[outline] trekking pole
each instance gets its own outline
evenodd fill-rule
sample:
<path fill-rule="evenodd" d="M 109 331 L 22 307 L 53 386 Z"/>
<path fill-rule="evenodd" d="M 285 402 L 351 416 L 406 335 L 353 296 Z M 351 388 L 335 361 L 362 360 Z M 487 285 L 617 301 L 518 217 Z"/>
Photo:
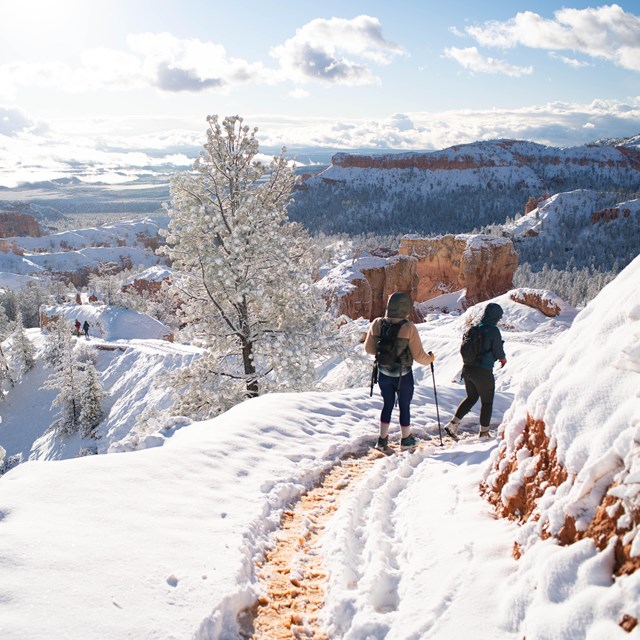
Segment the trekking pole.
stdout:
<path fill-rule="evenodd" d="M 371 378 L 370 387 L 370 398 L 371 396 L 372 398 L 374 385 L 377 383 L 377 379 L 378 369 L 377 362 L 374 362 Z"/>
<path fill-rule="evenodd" d="M 440 446 L 443 446 L 442 433 L 439 412 L 436 387 L 435 378 L 434 365 L 432 361 L 430 364 L 431 368 L 432 378 L 433 382 L 434 396 L 436 406 L 438 425 L 440 442 Z"/>

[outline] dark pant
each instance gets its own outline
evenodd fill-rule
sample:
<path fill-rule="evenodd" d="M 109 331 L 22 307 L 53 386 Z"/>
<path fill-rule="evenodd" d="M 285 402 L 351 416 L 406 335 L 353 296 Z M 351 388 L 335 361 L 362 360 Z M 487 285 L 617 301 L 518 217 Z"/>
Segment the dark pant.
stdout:
<path fill-rule="evenodd" d="M 396 397 L 397 395 L 400 415 L 399 423 L 401 427 L 407 427 L 411 425 L 410 410 L 410 403 L 412 399 L 414 391 L 414 380 L 412 371 L 400 377 L 396 377 L 388 376 L 381 372 L 378 374 L 378 382 L 383 400 L 383 408 L 381 412 L 380 421 L 386 423 L 390 423 L 392 411 L 394 407 Z"/>
<path fill-rule="evenodd" d="M 482 427 L 489 427 L 492 413 L 492 409 L 495 390 L 495 381 L 492 371 L 482 367 L 464 365 L 462 372 L 462 376 L 464 380 L 467 396 L 458 406 L 455 413 L 456 418 L 462 419 L 471 409 L 480 397 L 481 402 L 480 423 Z"/>

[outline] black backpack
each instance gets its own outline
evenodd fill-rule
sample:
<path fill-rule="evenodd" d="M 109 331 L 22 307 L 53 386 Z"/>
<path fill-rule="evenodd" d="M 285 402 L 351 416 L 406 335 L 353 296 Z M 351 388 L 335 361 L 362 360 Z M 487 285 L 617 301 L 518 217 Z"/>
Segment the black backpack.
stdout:
<path fill-rule="evenodd" d="M 397 338 L 400 327 L 408 321 L 406 319 L 396 323 L 392 323 L 382 319 L 381 326 L 381 333 L 377 340 L 376 364 L 389 368 L 393 368 L 403 363 L 402 356 L 408 345 L 399 352 Z"/>
<path fill-rule="evenodd" d="M 473 325 L 464 333 L 461 345 L 460 350 L 464 365 L 478 366 L 485 352 L 483 349 L 483 332 L 480 325 Z"/>

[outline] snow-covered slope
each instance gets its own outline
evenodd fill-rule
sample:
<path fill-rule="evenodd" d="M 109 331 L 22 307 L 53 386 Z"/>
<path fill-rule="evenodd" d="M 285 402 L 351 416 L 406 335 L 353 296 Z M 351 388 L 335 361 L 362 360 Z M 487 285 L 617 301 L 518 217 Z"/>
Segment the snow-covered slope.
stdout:
<path fill-rule="evenodd" d="M 82 325 L 86 320 L 90 326 L 90 335 L 116 344 L 124 343 L 126 347 L 127 341 L 138 339 L 168 339 L 171 335 L 171 329 L 161 322 L 151 316 L 131 310 L 99 304 L 71 304 L 45 307 L 41 308 L 41 315 L 49 318 L 63 317 L 72 325 L 77 318 Z"/>
<path fill-rule="evenodd" d="M 542 234 L 560 239 L 565 238 L 568 243 L 573 244 L 590 240 L 592 236 L 602 233 L 601 229 L 592 230 L 592 226 L 602 220 L 606 222 L 627 222 L 637 227 L 640 220 L 640 199 L 625 201 L 603 210 L 600 218 L 598 203 L 601 196 L 596 191 L 580 189 L 575 191 L 558 193 L 541 202 L 535 209 L 511 222 L 502 226 L 503 230 L 509 235 L 515 238 L 520 238 Z M 611 216 L 611 220 L 606 219 L 605 212 L 614 210 L 619 209 L 617 217 Z"/>
<path fill-rule="evenodd" d="M 158 265 L 162 259 L 154 253 L 154 249 L 159 243 L 159 230 L 167 226 L 168 217 L 162 215 L 151 218 L 136 219 L 96 227 L 64 232 L 38 237 L 17 237 L 4 240 L 5 246 L 14 250 L 0 252 L 0 272 L 40 276 L 46 273 L 75 273 L 82 269 L 95 270 L 102 264 L 109 263 L 117 265 L 122 269 L 130 266 L 148 268 Z"/>
<path fill-rule="evenodd" d="M 124 451 L 161 445 L 174 429 L 189 422 L 179 417 L 172 418 L 164 413 L 174 404 L 164 375 L 185 366 L 200 353 L 198 349 L 168 342 L 160 338 L 171 333 L 167 327 L 153 318 L 134 311 L 99 305 L 69 305 L 45 309 L 52 316 L 63 316 L 72 324 L 76 318 L 82 323 L 86 320 L 90 325 L 89 338 L 77 338 L 82 343 L 96 350 L 98 360 L 96 366 L 106 394 L 103 404 L 104 416 L 92 437 L 82 438 L 78 435 L 63 437 L 49 430 L 57 410 L 51 407 L 56 392 L 42 388 L 45 381 L 53 372 L 44 365 L 45 340 L 39 329 L 28 329 L 28 335 L 37 347 L 37 364 L 9 393 L 1 408 L 0 444 L 6 452 L 5 469 L 30 459 L 47 460 L 72 458 L 89 453 L 105 453 L 109 451 Z"/>
<path fill-rule="evenodd" d="M 638 519 L 640 500 L 640 479 L 638 463 L 640 456 L 640 292 L 637 285 L 640 275 L 639 256 L 578 315 L 570 330 L 563 334 L 530 370 L 523 373 L 513 404 L 506 414 L 502 428 L 504 438 L 492 455 L 492 464 L 487 474 L 487 489 L 500 510 L 523 523 L 517 537 L 518 549 L 524 552 L 524 571 L 534 575 L 553 571 L 553 567 L 574 564 L 587 582 L 612 588 L 601 592 L 607 600 L 615 587 L 634 603 L 636 618 L 640 601 L 640 529 Z M 530 623 L 528 637 L 541 637 L 553 608 L 550 602 L 542 602 L 540 593 L 514 593 L 511 606 L 522 606 L 522 599 L 538 611 L 539 621 Z M 577 590 L 566 594 L 588 619 L 594 613 L 584 610 L 584 594 Z M 604 577 L 611 574 L 630 574 L 627 580 Z M 559 549 L 556 540 L 568 545 Z"/>
<path fill-rule="evenodd" d="M 304 181 L 299 187 L 289 215 L 312 228 L 327 231 L 398 233 L 454 233 L 467 232 L 491 224 L 500 224 L 523 208 L 529 197 L 581 189 L 608 192 L 624 191 L 632 196 L 640 182 L 640 152 L 632 145 L 593 145 L 562 149 L 516 140 L 492 140 L 457 146 L 433 152 L 370 155 L 336 154 L 330 167 Z"/>
<path fill-rule="evenodd" d="M 477 490 L 500 443 L 468 440 L 448 448 L 439 446 L 438 419 L 445 422 L 465 393 L 459 381 L 459 340 L 466 321 L 482 312 L 483 303 L 461 315 L 434 315 L 418 327 L 425 347 L 436 352 L 435 368 L 417 366 L 412 425 L 423 446 L 415 452 L 376 459 L 367 453 L 376 436 L 381 399 L 364 387 L 332 392 L 269 395 L 245 402 L 213 420 L 165 430 L 162 447 L 52 462 L 36 460 L 18 466 L 0 478 L 0 557 L 3 579 L 0 589 L 0 629 L 7 640 L 49 640 L 53 637 L 79 638 L 237 640 L 244 635 L 239 613 L 273 597 L 265 588 L 265 552 L 286 536 L 279 526 L 297 500 L 350 458 L 363 463 L 331 489 L 330 521 L 324 530 L 313 507 L 294 534 L 289 575 L 302 586 L 290 585 L 291 602 L 304 585 L 307 563 L 320 561 L 326 605 L 319 622 L 329 637 L 359 639 L 463 638 L 472 628 L 475 640 L 563 640 L 568 637 L 615 640 L 632 637 L 620 625 L 640 616 L 640 580 L 636 574 L 612 577 L 612 546 L 600 553 L 589 539 L 564 548 L 552 540 L 539 541 L 536 521 L 518 531 L 516 524 L 497 520 Z M 505 309 L 501 330 L 509 363 L 496 371 L 495 426 L 505 417 L 507 443 L 513 442 L 525 409 L 556 422 L 555 440 L 583 489 L 609 461 L 623 458 L 625 498 L 637 500 L 637 461 L 620 448 L 637 431 L 638 315 L 637 262 L 580 315 L 563 304 L 561 314 L 552 319 L 504 294 L 495 300 Z M 172 357 L 162 361 L 155 341 L 128 341 L 123 360 L 112 351 L 101 368 L 103 380 L 127 390 L 118 409 L 123 425 L 147 402 L 157 404 L 151 387 L 141 388 L 144 379 L 189 356 L 178 346 Z M 550 492 L 540 512 L 555 527 L 555 515 L 579 497 L 571 492 Z M 303 604 L 288 617 L 297 637 L 310 637 L 314 613 Z M 461 425 L 465 434 L 476 427 L 478 406 Z M 525 554 L 518 562 L 511 556 L 516 538 Z M 334 377 L 347 379 L 346 362 L 335 367 Z M 158 423 L 171 415 L 170 408 L 161 407 Z M 395 414 L 390 438 L 398 438 Z M 309 543 L 316 530 L 322 535 L 316 544 Z M 520 452 L 523 463 L 534 457 Z"/>
<path fill-rule="evenodd" d="M 96 227 L 68 231 L 37 237 L 16 237 L 7 239 L 10 245 L 14 242 L 27 253 L 52 252 L 67 250 L 78 250 L 90 247 L 145 247 L 149 240 L 157 238 L 159 229 L 166 228 L 169 218 L 165 215 L 121 221 Z"/>

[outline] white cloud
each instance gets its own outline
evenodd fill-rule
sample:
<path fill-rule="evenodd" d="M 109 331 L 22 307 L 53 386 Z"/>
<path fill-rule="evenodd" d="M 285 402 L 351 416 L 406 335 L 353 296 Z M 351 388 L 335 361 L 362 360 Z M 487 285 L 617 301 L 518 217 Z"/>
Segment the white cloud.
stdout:
<path fill-rule="evenodd" d="M 474 141 L 503 138 L 528 140 L 559 147 L 580 145 L 602 138 L 631 136 L 640 131 L 640 96 L 626 102 L 599 100 L 589 104 L 557 103 L 530 106 L 517 109 L 457 110 L 438 112 L 410 112 L 392 115 L 382 120 L 360 119 L 341 120 L 305 118 L 289 119 L 263 117 L 257 120 L 260 141 L 262 145 L 313 146 L 325 146 L 337 148 L 361 148 L 372 147 L 411 150 L 438 149 Z M 247 121 L 254 122 L 253 118 L 247 116 Z"/>
<path fill-rule="evenodd" d="M 272 71 L 266 69 L 260 62 L 254 64 L 239 58 L 230 58 L 222 45 L 211 42 L 203 42 L 197 39 L 179 39 L 168 33 L 145 33 L 129 36 L 127 42 L 134 53 L 141 59 L 143 69 L 151 84 L 165 91 L 199 91 L 207 89 L 225 89 L 250 82 L 264 83 L 273 81 L 275 77 Z"/>
<path fill-rule="evenodd" d="M 462 110 L 439 112 L 417 112 L 397 113 L 381 119 L 347 119 L 253 115 L 245 114 L 246 124 L 259 127 L 258 136 L 261 145 L 288 148 L 316 146 L 346 149 L 374 147 L 382 149 L 409 150 L 439 149 L 475 141 L 503 138 L 529 140 L 553 146 L 575 146 L 603 138 L 632 136 L 640 132 L 640 96 L 625 102 L 598 100 L 588 104 L 552 103 L 515 109 Z M 181 171 L 189 166 L 206 140 L 204 119 L 196 122 L 147 118 L 92 119 L 48 123 L 47 129 L 32 120 L 28 114 L 11 109 L 0 109 L 0 184 L 13 187 L 18 180 L 46 179 L 64 176 L 85 178 L 117 172 L 132 176 L 170 166 Z"/>
<path fill-rule="evenodd" d="M 482 56 L 476 47 L 463 48 L 452 47 L 444 50 L 444 55 L 456 61 L 471 72 L 486 73 L 498 73 L 513 77 L 517 77 L 530 74 L 534 71 L 532 66 L 522 67 L 512 65 L 504 61 L 489 57 Z"/>
<path fill-rule="evenodd" d="M 586 67 L 591 66 L 588 62 L 584 61 L 558 54 L 553 51 L 549 53 L 549 57 L 553 59 L 559 60 L 565 64 L 573 68 L 582 68 Z"/>
<path fill-rule="evenodd" d="M 365 15 L 349 20 L 335 18 L 313 20 L 297 30 L 295 36 L 269 52 L 279 61 L 279 68 L 268 68 L 263 64 L 229 56 L 222 44 L 196 39 L 180 39 L 167 32 L 130 34 L 127 39 L 128 51 L 96 47 L 83 52 L 76 67 L 53 60 L 44 63 L 15 62 L 0 65 L 0 99 L 14 100 L 20 87 L 56 89 L 72 92 L 91 90 L 127 90 L 152 87 L 168 92 L 198 92 L 208 90 L 227 92 L 241 84 L 273 84 L 286 81 L 303 82 L 314 79 L 331 84 L 358 85 L 378 82 L 369 64 L 388 64 L 394 57 L 404 53 L 403 48 L 383 38 L 380 21 Z M 304 97 L 299 88 L 292 95 L 296 97 Z"/>
<path fill-rule="evenodd" d="M 70 92 L 104 89 L 115 90 L 128 90 L 146 87 L 155 87 L 168 92 L 190 91 L 194 92 L 210 89 L 227 90 L 232 87 L 250 82 L 269 83 L 276 81 L 276 72 L 265 68 L 261 63 L 250 63 L 241 59 L 228 57 L 222 45 L 195 39 L 181 40 L 167 33 L 145 33 L 129 36 L 127 41 L 131 52 L 102 48 L 94 48 L 84 51 L 80 57 L 80 65 L 73 67 L 59 62 L 35 63 L 16 62 L 0 65 L 0 99 L 13 100 L 19 87 L 54 88 Z"/>
<path fill-rule="evenodd" d="M 26 133 L 37 133 L 41 134 L 46 133 L 47 127 L 41 123 L 35 121 L 21 109 L 13 107 L 4 107 L 0 104 L 0 135 L 8 137 L 14 137 Z"/>
<path fill-rule="evenodd" d="M 377 18 L 362 15 L 350 20 L 335 18 L 313 20 L 297 30 L 295 35 L 284 43 L 272 49 L 270 54 L 278 60 L 284 75 L 299 82 L 313 79 L 332 84 L 355 85 L 371 84 L 379 81 L 366 63 L 388 64 L 394 57 L 405 53 L 402 47 L 385 39 L 382 34 L 381 24 Z"/>
<path fill-rule="evenodd" d="M 547 19 L 531 11 L 520 12 L 513 18 L 504 22 L 492 21 L 479 26 L 466 27 L 465 31 L 477 40 L 479 44 L 489 47 L 511 48 L 519 45 L 537 49 L 566 50 L 577 51 L 592 57 L 605 59 L 625 68 L 635 71 L 640 71 L 640 17 L 625 11 L 616 4 L 594 8 L 580 9 L 563 8 L 555 12 L 553 19 Z"/>

